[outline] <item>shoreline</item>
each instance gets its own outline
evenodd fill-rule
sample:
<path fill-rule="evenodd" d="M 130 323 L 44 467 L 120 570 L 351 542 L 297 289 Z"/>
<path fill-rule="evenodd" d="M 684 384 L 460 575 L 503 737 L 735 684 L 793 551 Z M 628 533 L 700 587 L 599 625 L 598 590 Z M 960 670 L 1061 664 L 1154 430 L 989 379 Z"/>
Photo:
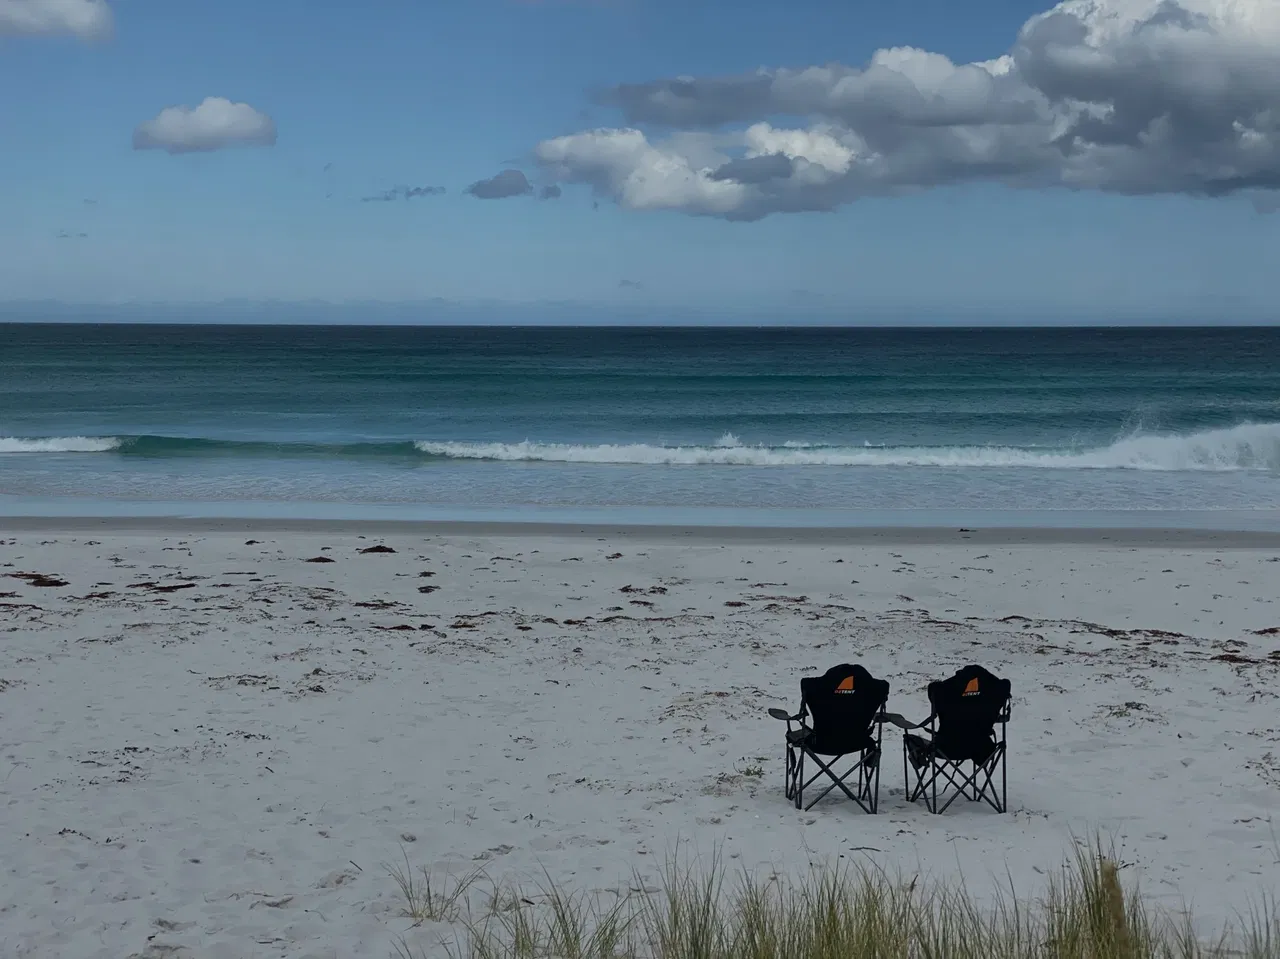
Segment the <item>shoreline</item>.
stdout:
<path fill-rule="evenodd" d="M 165 516 L 0 516 L 0 535 L 32 533 L 72 535 L 90 533 L 109 535 L 247 534 L 412 535 L 454 537 L 605 539 L 658 543 L 694 543 L 704 545 L 786 545 L 805 546 L 910 545 L 1073 546 L 1130 548 L 1280 549 L 1280 531 L 1173 527 L 1043 526 L 849 526 L 845 527 L 583 523 L 507 520 L 463 520 L 191 517 Z"/>

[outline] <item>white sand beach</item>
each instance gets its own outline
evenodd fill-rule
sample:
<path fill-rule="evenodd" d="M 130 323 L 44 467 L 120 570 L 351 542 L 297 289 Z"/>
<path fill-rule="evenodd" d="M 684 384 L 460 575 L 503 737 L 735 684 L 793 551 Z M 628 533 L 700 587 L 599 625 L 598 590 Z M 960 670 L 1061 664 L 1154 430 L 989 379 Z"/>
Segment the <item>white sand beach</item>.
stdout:
<path fill-rule="evenodd" d="M 731 869 L 798 871 L 831 859 L 873 863 L 895 874 L 964 878 L 976 890 L 1009 883 L 1032 896 L 1078 839 L 1114 838 L 1128 876 L 1165 907 L 1187 902 L 1212 927 L 1280 884 L 1280 537 L 1205 534 L 876 532 L 829 534 L 419 528 L 351 524 L 81 523 L 53 519 L 0 525 L 0 957 L 89 957 L 386 957 L 400 937 L 432 956 L 446 927 L 404 919 L 399 893 L 383 864 L 408 861 L 441 877 L 482 866 L 493 879 L 550 879 L 587 891 L 657 877 L 678 841 L 721 856 Z M 973 661 L 1013 680 L 1008 815 L 960 802 L 939 817 L 904 801 L 898 732 L 887 730 L 880 816 L 833 798 L 801 813 L 782 797 L 782 728 L 765 709 L 797 704 L 799 678 L 847 660 L 891 682 L 890 709 L 923 719 L 926 683 Z"/>

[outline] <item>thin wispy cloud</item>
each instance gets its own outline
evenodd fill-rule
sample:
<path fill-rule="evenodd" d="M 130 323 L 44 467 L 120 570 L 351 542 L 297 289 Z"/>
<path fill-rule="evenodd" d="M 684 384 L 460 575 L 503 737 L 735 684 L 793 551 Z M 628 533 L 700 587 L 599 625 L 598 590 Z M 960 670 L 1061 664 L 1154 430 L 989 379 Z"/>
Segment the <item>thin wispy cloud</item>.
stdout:
<path fill-rule="evenodd" d="M 230 147 L 253 146 L 274 146 L 277 140 L 276 125 L 272 118 L 245 103 L 237 103 L 221 97 L 208 97 L 196 107 L 174 106 L 165 108 L 154 118 L 138 126 L 133 134 L 133 147 L 137 150 L 164 150 L 172 154 L 214 151 Z"/>
<path fill-rule="evenodd" d="M 0 0 L 0 36 L 43 36 L 70 35 L 86 41 L 98 41 L 110 38 L 114 30 L 114 20 L 111 9 L 105 0 Z"/>
<path fill-rule="evenodd" d="M 405 186 L 396 186 L 384 192 L 361 198 L 361 202 L 394 202 L 398 200 L 406 201 L 418 198 L 441 195 L 446 192 L 445 188 L 440 186 L 423 186 L 419 187 Z"/>
<path fill-rule="evenodd" d="M 783 212 L 826 211 L 865 197 L 914 192 L 951 184 L 990 181 L 1017 187 L 1053 187 L 1127 194 L 1223 195 L 1280 189 L 1280 3 L 1270 0 L 1067 0 L 1024 23 L 1013 46 L 988 60 L 962 64 L 914 46 L 878 50 L 866 64 L 764 69 L 748 74 L 666 78 L 609 88 L 597 99 L 620 113 L 625 125 L 545 139 L 534 151 L 545 173 L 558 182 L 582 184 L 628 210 L 669 210 L 745 221 Z"/>

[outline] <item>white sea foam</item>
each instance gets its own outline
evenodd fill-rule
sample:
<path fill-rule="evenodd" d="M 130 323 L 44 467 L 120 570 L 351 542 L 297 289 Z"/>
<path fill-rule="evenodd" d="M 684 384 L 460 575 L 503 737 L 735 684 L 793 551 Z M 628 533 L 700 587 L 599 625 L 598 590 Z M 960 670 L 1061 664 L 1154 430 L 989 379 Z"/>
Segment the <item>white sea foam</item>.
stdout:
<path fill-rule="evenodd" d="M 117 449 L 123 444 L 120 439 L 112 437 L 97 437 L 70 436 L 66 437 L 31 438 L 11 437 L 0 437 L 0 454 L 42 453 L 105 452 Z"/>
<path fill-rule="evenodd" d="M 511 443 L 416 442 L 416 448 L 426 454 L 457 459 L 651 465 L 828 466 L 896 466 L 980 468 L 1120 469 L 1162 471 L 1280 470 L 1280 423 L 1259 423 L 1186 434 L 1133 434 L 1096 449 L 1031 449 L 1003 446 L 907 447 L 872 446 L 852 447 L 722 445 L 728 436 L 711 446 L 597 445 L 548 444 L 530 441 Z"/>

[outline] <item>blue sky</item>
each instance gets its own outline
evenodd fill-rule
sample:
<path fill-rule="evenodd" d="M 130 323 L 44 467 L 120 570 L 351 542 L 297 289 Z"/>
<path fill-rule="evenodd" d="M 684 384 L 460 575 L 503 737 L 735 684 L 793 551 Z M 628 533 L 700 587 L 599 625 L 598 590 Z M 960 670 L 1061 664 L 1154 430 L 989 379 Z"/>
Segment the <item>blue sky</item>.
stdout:
<path fill-rule="evenodd" d="M 111 37 L 85 39 L 57 29 L 3 28 L 6 3 L 40 5 L 51 0 L 0 1 L 0 90 L 0 200 L 0 300 L 205 302 L 232 299 L 573 301 L 640 310 L 975 311 L 1077 315 L 1197 313 L 1208 319 L 1272 315 L 1280 217 L 1264 213 L 1280 169 L 1254 133 L 1247 158 L 1212 153 L 1219 168 L 1264 190 L 1205 187 L 1203 151 L 1115 160 L 1097 147 L 1063 170 L 1035 161 L 1006 176 L 971 166 L 942 176 L 894 170 L 857 184 L 811 165 L 803 145 L 786 162 L 823 174 L 821 191 L 800 177 L 766 193 L 747 182 L 729 200 L 708 199 L 720 185 L 713 167 L 740 154 L 743 130 L 755 122 L 808 131 L 831 129 L 831 117 L 783 120 L 775 103 L 710 123 L 664 116 L 671 78 L 740 78 L 762 67 L 794 70 L 834 63 L 861 70 L 881 47 L 911 46 L 963 64 L 996 58 L 1013 48 L 1025 23 L 1050 4 L 1009 0 L 970 5 L 932 0 L 879 4 L 626 0 L 605 3 L 501 0 L 340 2 L 113 0 Z M 247 104 L 274 123 L 276 142 L 185 152 L 134 148 L 135 130 L 170 105 L 196 106 L 209 96 Z M 636 196 L 630 159 L 600 165 L 593 141 L 575 140 L 549 160 L 548 141 L 601 128 L 640 128 L 659 160 L 706 166 L 698 151 L 715 136 L 718 159 L 695 177 L 698 193 Z M 526 173 L 534 195 L 480 200 L 465 188 L 509 167 Z M 906 142 L 899 128 L 865 130 L 866 112 L 835 124 L 840 142 Z M 444 187 L 445 193 L 392 202 L 361 202 L 400 185 Z M 1249 119 L 1271 105 L 1225 96 L 1207 107 Z M 1116 103 L 1141 79 L 1111 76 Z M 1231 51 L 1185 46 L 1211 65 Z M 558 200 L 537 198 L 552 183 L 563 191 Z M 609 90 L 637 84 L 631 102 Z M 688 162 L 682 136 L 700 144 Z M 1113 6 L 1140 6 L 1146 0 L 1106 0 Z"/>

